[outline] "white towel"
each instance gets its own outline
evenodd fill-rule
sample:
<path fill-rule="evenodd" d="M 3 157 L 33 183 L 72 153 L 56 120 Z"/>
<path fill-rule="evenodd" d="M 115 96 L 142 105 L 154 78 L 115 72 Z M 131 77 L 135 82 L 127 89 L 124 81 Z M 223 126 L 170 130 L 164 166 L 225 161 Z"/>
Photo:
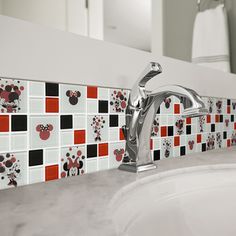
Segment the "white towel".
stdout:
<path fill-rule="evenodd" d="M 193 35 L 192 56 L 192 62 L 196 64 L 206 66 L 212 68 L 221 70 L 225 72 L 230 72 L 229 40 L 228 25 L 227 14 L 224 6 L 225 5 L 221 4 L 214 9 L 209 9 L 198 13 L 195 20 L 194 27 Z"/>

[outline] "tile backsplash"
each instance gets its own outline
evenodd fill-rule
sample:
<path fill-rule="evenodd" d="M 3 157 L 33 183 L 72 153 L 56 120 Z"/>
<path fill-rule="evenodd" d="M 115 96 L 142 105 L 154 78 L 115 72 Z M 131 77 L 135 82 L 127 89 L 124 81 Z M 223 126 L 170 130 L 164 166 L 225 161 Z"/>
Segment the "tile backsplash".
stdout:
<path fill-rule="evenodd" d="M 125 123 L 125 111 L 129 94 L 128 90 L 90 86 L 50 83 L 7 79 L 1 78 L 0 83 L 0 189 L 63 178 L 118 167 L 125 153 L 125 142 L 121 128 Z M 181 156 L 196 152 L 202 152 L 218 148 L 229 147 L 236 144 L 236 100 L 219 98 L 205 97 L 203 99 L 209 111 L 209 115 L 203 117 L 182 119 L 181 114 L 183 107 L 182 101 L 174 97 L 170 97 L 164 100 L 156 115 L 152 130 L 152 138 L 150 143 L 154 160 Z"/>

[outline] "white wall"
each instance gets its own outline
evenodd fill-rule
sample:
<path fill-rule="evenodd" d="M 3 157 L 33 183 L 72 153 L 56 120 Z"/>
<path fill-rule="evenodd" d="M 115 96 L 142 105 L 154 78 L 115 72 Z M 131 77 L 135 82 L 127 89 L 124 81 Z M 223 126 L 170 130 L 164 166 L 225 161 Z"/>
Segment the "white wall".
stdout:
<path fill-rule="evenodd" d="M 67 4 L 66 8 L 67 20 L 66 25 L 67 31 L 81 35 L 86 36 L 88 35 L 88 10 L 85 6 L 85 0 L 67 0 L 66 3 Z"/>
<path fill-rule="evenodd" d="M 151 51 L 151 0 L 115 0 L 104 0 L 104 37 L 105 41 L 116 43 L 148 51 Z"/>
<path fill-rule="evenodd" d="M 156 61 L 161 63 L 163 67 L 163 73 L 155 78 L 148 86 L 149 89 L 166 84 L 178 84 L 195 89 L 200 95 L 215 96 L 220 96 L 230 98 L 236 98 L 235 87 L 236 89 L 236 75 L 225 73 L 194 65 L 184 62 L 125 47 L 83 37 L 52 29 L 4 16 L 0 16 L 0 76 L 29 79 L 34 80 L 53 81 L 71 83 L 116 87 L 131 88 L 140 73 L 149 61 Z"/>
<path fill-rule="evenodd" d="M 52 27 L 58 29 L 65 30 L 66 26 L 65 24 L 66 22 L 66 16 L 65 7 L 66 1 L 64 0 L 8 0 L 4 0 L 3 3 L 4 15 L 14 17 L 28 21 Z"/>
<path fill-rule="evenodd" d="M 4 0 L 0 0 L 0 14 L 2 14 L 2 9 L 3 5 L 2 7 L 3 1 Z"/>

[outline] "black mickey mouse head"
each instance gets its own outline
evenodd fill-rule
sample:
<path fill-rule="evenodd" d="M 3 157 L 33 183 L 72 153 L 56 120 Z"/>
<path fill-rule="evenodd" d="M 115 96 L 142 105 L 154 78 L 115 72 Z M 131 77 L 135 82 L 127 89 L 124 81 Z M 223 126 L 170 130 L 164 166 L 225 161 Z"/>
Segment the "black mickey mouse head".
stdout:
<path fill-rule="evenodd" d="M 78 103 L 78 99 L 81 95 L 82 94 L 78 91 L 67 90 L 66 95 L 68 98 L 69 96 L 69 101 L 71 105 L 76 105 Z"/>

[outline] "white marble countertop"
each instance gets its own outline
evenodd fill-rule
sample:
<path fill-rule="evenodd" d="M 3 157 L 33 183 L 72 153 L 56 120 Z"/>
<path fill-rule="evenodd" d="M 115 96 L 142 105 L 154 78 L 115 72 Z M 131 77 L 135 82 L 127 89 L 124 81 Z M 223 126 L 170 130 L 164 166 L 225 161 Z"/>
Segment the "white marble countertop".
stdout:
<path fill-rule="evenodd" d="M 121 171 L 116 169 L 64 179 L 20 187 L 16 189 L 0 190 L 0 235 L 3 236 L 61 236 L 72 236 L 76 235 L 89 236 L 111 236 L 116 235 L 112 218 L 112 212 L 109 212 L 107 207 L 113 197 L 121 188 L 137 181 L 147 176 L 154 175 L 167 170 L 193 166 L 228 163 L 236 163 L 236 148 L 231 148 L 199 153 L 183 157 L 162 160 L 158 162 L 158 169 L 137 174 Z"/>

